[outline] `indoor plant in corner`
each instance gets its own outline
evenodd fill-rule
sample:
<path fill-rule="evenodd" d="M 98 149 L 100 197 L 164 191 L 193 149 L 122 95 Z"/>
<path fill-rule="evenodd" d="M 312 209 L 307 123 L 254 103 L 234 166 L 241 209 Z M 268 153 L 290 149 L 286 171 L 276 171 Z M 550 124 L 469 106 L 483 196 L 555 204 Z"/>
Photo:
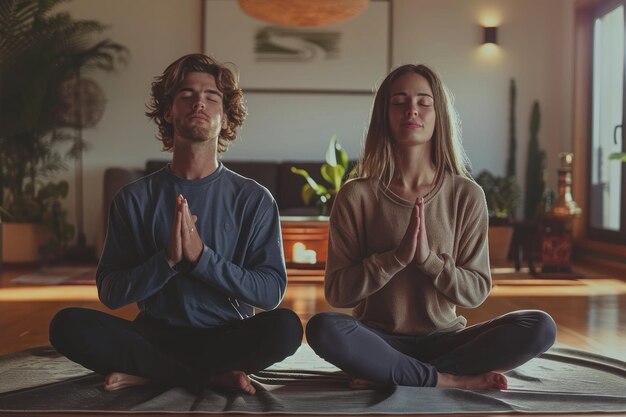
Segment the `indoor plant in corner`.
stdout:
<path fill-rule="evenodd" d="M 476 177 L 476 181 L 483 189 L 487 204 L 489 216 L 489 245 L 490 259 L 493 261 L 501 261 L 507 259 L 514 232 L 513 224 L 512 224 L 519 201 L 519 192 L 516 180 L 514 176 L 509 176 L 497 177 L 493 175 L 488 171 L 484 170 Z"/>
<path fill-rule="evenodd" d="M 347 153 L 340 145 L 337 141 L 335 134 L 331 139 L 325 155 L 325 162 L 320 169 L 322 177 L 328 184 L 327 186 L 318 183 L 312 178 L 306 170 L 291 167 L 291 171 L 296 174 L 301 175 L 306 181 L 302 188 L 301 194 L 303 201 L 306 205 L 314 204 L 318 209 L 320 215 L 325 216 L 329 215 L 332 205 L 333 199 L 345 181 L 349 166 L 349 158 Z"/>
<path fill-rule="evenodd" d="M 488 171 L 484 170 L 476 177 L 476 182 L 482 187 L 486 198 L 490 221 L 493 225 L 502 224 L 508 224 L 514 217 L 515 211 L 519 202 L 519 193 L 517 183 L 515 177 L 511 176 L 501 177 L 496 177 Z"/>
<path fill-rule="evenodd" d="M 113 70 L 119 61 L 125 59 L 126 48 L 107 39 L 94 42 L 91 37 L 106 28 L 98 22 L 90 20 L 74 20 L 68 13 L 51 11 L 61 0 L 6 0 L 1 3 L 0 12 L 0 203 L 3 228 L 4 262 L 32 262 L 40 260 L 41 249 L 50 253 L 73 238 L 74 228 L 67 221 L 61 202 L 67 195 L 69 187 L 67 181 L 51 181 L 57 173 L 66 168 L 65 160 L 75 158 L 85 144 L 76 135 L 59 129 L 59 93 L 63 84 L 90 69 Z M 29 237 L 35 240 L 21 244 L 13 240 L 22 237 Z M 63 142 L 70 143 L 64 155 L 58 147 Z M 19 253 L 12 259 L 13 249 L 25 249 L 26 253 Z"/>

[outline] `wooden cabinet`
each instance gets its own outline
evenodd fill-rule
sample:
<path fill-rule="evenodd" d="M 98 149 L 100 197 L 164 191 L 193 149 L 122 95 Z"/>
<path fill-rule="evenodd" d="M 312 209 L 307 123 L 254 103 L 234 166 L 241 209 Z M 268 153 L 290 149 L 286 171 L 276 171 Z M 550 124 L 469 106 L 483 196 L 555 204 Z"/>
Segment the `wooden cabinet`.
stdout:
<path fill-rule="evenodd" d="M 287 271 L 290 282 L 323 282 L 325 265 L 326 265 L 328 240 L 328 217 L 324 216 L 314 217 L 281 216 L 281 223 L 282 234 L 284 253 L 287 266 Z M 293 248 L 295 243 L 300 243 L 304 245 L 306 249 L 315 251 L 316 255 L 316 263 L 297 263 L 293 261 Z"/>
<path fill-rule="evenodd" d="M 323 269 L 327 258 L 328 232 L 328 217 L 324 216 L 316 217 L 306 217 L 284 216 L 281 219 L 281 225 L 284 251 L 286 262 L 291 266 L 293 263 L 293 247 L 295 243 L 299 242 L 305 245 L 306 249 L 315 251 L 317 261 L 314 265 L 308 264 L 301 264 L 302 267 L 307 268 L 314 266 Z"/>

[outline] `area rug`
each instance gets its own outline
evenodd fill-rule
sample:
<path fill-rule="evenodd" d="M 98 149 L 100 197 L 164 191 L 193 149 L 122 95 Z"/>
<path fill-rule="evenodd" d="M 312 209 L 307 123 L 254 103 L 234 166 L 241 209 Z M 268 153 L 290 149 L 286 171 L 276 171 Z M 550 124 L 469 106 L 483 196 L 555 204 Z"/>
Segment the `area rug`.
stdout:
<path fill-rule="evenodd" d="M 94 374 L 62 358 L 50 348 L 37 348 L 0 358 L 0 412 L 120 412 L 207 413 L 350 414 L 495 413 L 557 413 L 626 412 L 626 363 L 606 357 L 564 347 L 556 347 L 514 371 L 508 372 L 509 389 L 502 391 L 474 391 L 455 389 L 400 387 L 372 390 L 350 390 L 347 386 L 347 376 L 331 365 L 320 359 L 307 345 L 303 345 L 294 356 L 252 377 L 258 392 L 254 396 L 208 390 L 195 394 L 182 388 L 151 386 L 136 387 L 114 392 L 105 392 L 102 388 L 102 376 Z"/>
<path fill-rule="evenodd" d="M 54 267 L 46 267 L 35 271 L 20 275 L 12 280 L 13 284 L 34 285 L 78 285 L 95 284 L 96 266 L 56 266 Z"/>

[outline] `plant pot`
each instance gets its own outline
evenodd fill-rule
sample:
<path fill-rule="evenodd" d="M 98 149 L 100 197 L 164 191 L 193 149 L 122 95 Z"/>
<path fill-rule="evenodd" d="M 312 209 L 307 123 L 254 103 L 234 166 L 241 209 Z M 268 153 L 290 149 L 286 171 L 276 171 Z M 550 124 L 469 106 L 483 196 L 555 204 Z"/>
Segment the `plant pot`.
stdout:
<path fill-rule="evenodd" d="M 503 262 L 507 260 L 513 236 L 514 229 L 512 225 L 503 225 L 501 226 L 490 226 L 488 230 L 489 252 L 491 263 L 498 262 Z"/>
<path fill-rule="evenodd" d="M 10 223 L 4 222 L 1 224 L 2 230 L 2 259 L 3 263 L 33 263 L 41 260 L 39 249 L 41 245 L 45 244 L 49 237 L 49 233 L 41 224 L 35 223 Z"/>

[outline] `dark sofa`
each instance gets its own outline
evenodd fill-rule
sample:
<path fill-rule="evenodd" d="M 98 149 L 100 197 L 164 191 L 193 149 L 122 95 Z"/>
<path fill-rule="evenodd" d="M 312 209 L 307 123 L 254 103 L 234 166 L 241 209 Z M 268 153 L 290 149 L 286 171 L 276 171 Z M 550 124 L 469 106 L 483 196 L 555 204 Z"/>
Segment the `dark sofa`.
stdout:
<path fill-rule="evenodd" d="M 320 168 L 323 162 L 301 161 L 283 161 L 279 162 L 263 161 L 222 161 L 226 167 L 246 177 L 253 179 L 267 188 L 276 200 L 281 215 L 317 215 L 317 208 L 304 205 L 301 196 L 301 189 L 305 182 L 302 177 L 291 172 L 292 166 L 306 170 L 318 182 L 325 184 L 321 177 Z M 109 168 L 105 171 L 104 180 L 103 211 L 105 218 L 103 224 L 106 225 L 106 219 L 111 201 L 119 189 L 125 185 L 143 176 L 159 170 L 167 164 L 169 160 L 148 160 L 144 170 L 117 168 Z"/>

